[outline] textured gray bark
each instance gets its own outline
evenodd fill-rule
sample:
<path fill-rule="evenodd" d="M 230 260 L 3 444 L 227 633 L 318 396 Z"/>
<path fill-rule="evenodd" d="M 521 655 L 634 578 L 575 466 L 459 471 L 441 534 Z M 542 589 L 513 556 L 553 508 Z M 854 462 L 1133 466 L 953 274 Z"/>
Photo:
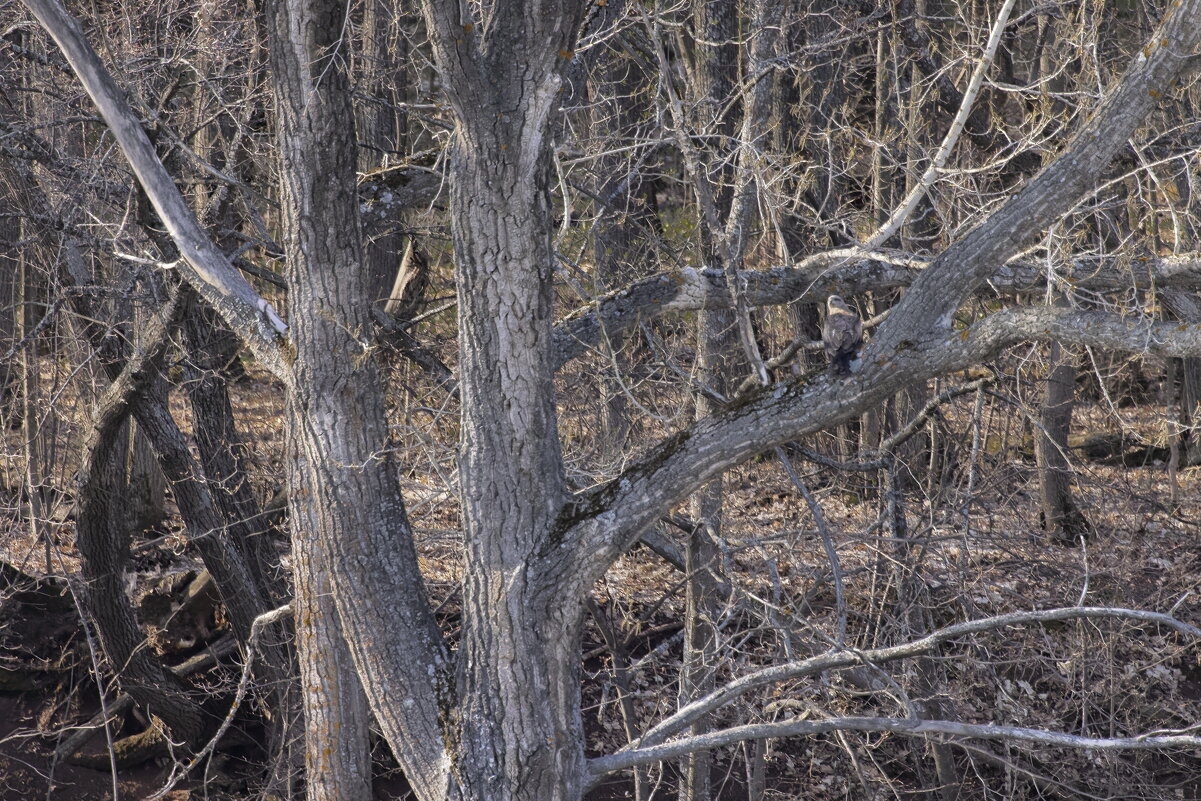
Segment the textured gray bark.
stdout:
<path fill-rule="evenodd" d="M 449 705 L 447 656 L 424 592 L 388 435 L 379 365 L 363 336 L 370 330 L 369 281 L 360 268 L 364 255 L 355 181 L 355 143 L 349 87 L 338 47 L 347 7 L 336 0 L 278 0 L 268 12 L 279 121 L 283 206 L 294 355 L 287 387 L 288 492 L 297 593 L 297 635 L 301 661 L 311 798 L 363 798 L 369 789 L 363 688 L 380 727 L 419 798 L 438 799 L 446 792 L 447 768 L 440 721 Z"/>
<path fill-rule="evenodd" d="M 346 654 L 353 660 L 381 729 L 423 801 L 445 796 L 578 799 L 586 781 L 577 669 L 581 599 L 613 560 L 670 507 L 728 468 L 775 444 L 849 418 L 912 382 L 975 363 L 1016 341 L 1056 339 L 1172 355 L 1201 354 L 1201 330 L 1059 309 L 1014 309 L 998 312 L 964 330 L 953 329 L 951 313 L 1022 244 L 1093 183 L 1103 166 L 1150 107 L 1147 89 L 1163 86 L 1197 42 L 1200 0 L 1184 0 L 1169 13 L 1168 46 L 1154 49 L 1069 148 L 1067 157 L 926 269 L 881 331 L 860 371 L 839 381 L 827 376 L 761 390 L 663 442 L 611 484 L 573 496 L 564 487 L 551 380 L 561 352 L 551 326 L 551 252 L 547 184 L 549 122 L 581 7 L 499 1 L 485 20 L 458 16 L 474 6 L 430 1 L 424 5 L 456 120 L 452 207 L 460 306 L 463 421 L 461 472 L 467 560 L 458 673 L 451 682 L 448 658 L 424 597 L 386 431 L 378 369 L 359 333 L 368 330 L 359 265 L 362 253 L 353 177 L 354 155 L 346 88 L 337 49 L 343 7 L 324 1 L 305 7 L 297 0 L 272 8 L 275 69 L 279 90 L 294 364 L 273 364 L 287 381 L 291 501 L 302 590 L 297 622 L 311 680 L 326 685 L 309 700 L 317 744 L 332 748 L 313 756 L 347 763 L 345 793 L 362 792 L 361 740 L 350 734 L 339 744 L 329 730 L 361 731 L 354 687 L 346 685 Z M 708 279 L 691 271 L 677 280 L 693 288 Z M 604 771 L 633 763 L 619 759 L 597 764 Z M 260 334 L 243 322 L 238 333 L 252 339 Z M 204 283 L 203 271 L 192 269 L 187 279 Z"/>
<path fill-rule="evenodd" d="M 560 547 L 557 517 L 566 496 L 551 380 L 553 375 L 551 210 L 548 189 L 551 118 L 583 6 L 551 2 L 497 3 L 486 21 L 459 17 L 459 8 L 430 0 L 423 6 L 457 123 L 451 167 L 455 177 L 451 197 L 460 333 L 460 385 L 463 409 L 459 467 L 466 552 L 463 623 L 459 649 L 457 740 L 452 744 L 455 775 L 465 797 L 505 799 L 575 799 L 582 791 L 584 764 L 578 676 L 578 654 L 584 587 L 564 583 L 571 553 Z"/>
<path fill-rule="evenodd" d="M 95 423 L 85 445 L 82 463 L 77 475 L 78 493 L 76 536 L 86 582 L 85 603 L 94 620 L 107 657 L 120 678 L 122 688 L 140 706 L 163 719 L 173 738 L 189 748 L 198 747 L 213 725 L 196 702 L 188 696 L 185 685 L 158 662 L 139 627 L 124 588 L 129 556 L 128 531 L 119 501 L 123 472 L 119 467 L 123 444 L 118 436 L 128 418 L 131 401 L 153 381 L 168 340 L 167 335 L 178 307 L 174 302 L 147 328 L 146 350 L 132 358 L 102 397 Z"/>

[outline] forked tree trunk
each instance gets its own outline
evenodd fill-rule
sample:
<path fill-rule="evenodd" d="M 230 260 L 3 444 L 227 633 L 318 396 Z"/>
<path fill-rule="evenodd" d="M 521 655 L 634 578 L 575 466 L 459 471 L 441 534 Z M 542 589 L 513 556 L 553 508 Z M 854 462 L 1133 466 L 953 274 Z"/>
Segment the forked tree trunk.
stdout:
<path fill-rule="evenodd" d="M 578 797 L 583 777 L 583 736 L 578 687 L 578 646 L 582 614 L 581 597 L 563 595 L 536 555 L 548 545 L 565 493 L 553 397 L 542 389 L 553 381 L 551 340 L 552 260 L 549 226 L 547 118 L 539 96 L 553 91 L 553 85 L 499 82 L 491 88 L 496 105 L 486 104 L 479 115 L 461 119 L 453 165 L 457 179 L 450 189 L 459 302 L 461 394 L 463 403 L 460 472 L 466 545 L 465 615 L 459 653 L 459 741 L 452 759 L 465 797 L 499 799 L 572 799 Z M 533 143 L 530 148 L 509 149 L 508 142 Z M 508 109 L 507 121 L 496 123 L 501 109 Z"/>
<path fill-rule="evenodd" d="M 269 6 L 269 32 L 279 120 L 283 237 L 287 250 L 292 357 L 285 414 L 288 492 L 296 591 L 296 625 L 306 732 L 307 795 L 310 801 L 361 801 L 371 796 L 363 680 L 374 716 L 416 794 L 425 801 L 440 798 L 447 787 L 440 705 L 447 705 L 447 658 L 424 591 L 389 438 L 379 364 L 369 344 L 371 280 L 362 269 L 364 254 L 355 182 L 355 133 L 342 37 L 347 6 L 338 0 L 277 0 Z"/>
<path fill-rule="evenodd" d="M 480 31 L 454 5 L 431 1 L 423 5 L 457 122 L 452 158 L 451 215 L 459 307 L 462 426 L 459 463 L 465 543 L 464 614 L 459 650 L 457 736 L 450 744 L 454 774 L 465 798 L 575 801 L 582 793 L 585 766 L 578 676 L 584 588 L 563 583 L 571 561 L 564 559 L 562 525 L 556 525 L 566 492 L 553 393 L 553 259 L 549 186 L 552 119 L 584 4 L 534 3 L 498 7 Z"/>

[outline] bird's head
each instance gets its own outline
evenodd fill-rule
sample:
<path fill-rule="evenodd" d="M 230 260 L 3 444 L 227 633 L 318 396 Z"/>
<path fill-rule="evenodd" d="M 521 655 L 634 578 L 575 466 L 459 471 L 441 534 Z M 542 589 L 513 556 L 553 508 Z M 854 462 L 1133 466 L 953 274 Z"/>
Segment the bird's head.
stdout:
<path fill-rule="evenodd" d="M 827 304 L 827 311 L 849 311 L 849 308 L 841 296 L 836 294 L 833 294 L 828 297 Z"/>

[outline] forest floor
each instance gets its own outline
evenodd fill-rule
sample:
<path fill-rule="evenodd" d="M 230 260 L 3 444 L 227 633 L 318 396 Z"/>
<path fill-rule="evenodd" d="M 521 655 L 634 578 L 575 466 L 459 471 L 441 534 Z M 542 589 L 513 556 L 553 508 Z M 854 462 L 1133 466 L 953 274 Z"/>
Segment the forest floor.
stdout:
<path fill-rule="evenodd" d="M 1019 427 L 1012 418 L 990 418 L 981 432 L 976 470 L 966 470 L 972 444 L 969 398 L 943 418 L 950 447 L 943 467 L 915 469 L 905 507 L 909 542 L 899 543 L 883 534 L 876 484 L 797 462 L 803 479 L 820 502 L 843 572 L 849 646 L 894 644 L 952 622 L 1015 611 L 1076 605 L 1118 606 L 1166 612 L 1201 626 L 1201 469 L 1181 470 L 1174 495 L 1163 462 L 1134 466 L 1077 459 L 1076 497 L 1096 534 L 1076 548 L 1050 543 L 1038 527 L 1038 481 Z M 934 662 L 938 697 L 962 721 L 1039 727 L 1096 737 L 1196 726 L 1201 719 L 1201 648 L 1172 633 L 1146 626 L 1074 623 L 1004 632 L 947 647 Z M 718 680 L 786 656 L 809 641 L 824 649 L 837 626 L 838 611 L 829 563 L 809 510 L 778 463 L 764 458 L 727 473 L 723 565 L 742 595 L 720 611 L 723 650 Z M 54 745 L 100 709 L 86 632 L 68 598 L 48 608 L 9 596 L 0 602 L 0 801 L 112 799 L 110 772 L 53 760 Z M 589 624 L 584 645 L 585 711 L 592 753 L 609 752 L 625 744 L 627 727 L 639 730 L 674 710 L 682 599 L 681 574 L 645 547 L 625 555 L 594 590 L 595 607 L 624 643 L 629 705 L 619 704 L 611 654 L 595 622 Z M 1201 799 L 1201 764 L 1196 755 L 1114 754 L 996 745 L 956 750 L 969 798 L 1071 797 Z M 877 734 L 772 742 L 763 754 L 768 799 L 908 798 L 930 761 L 923 743 Z M 448 455 L 440 451 L 404 477 L 428 589 L 450 636 L 455 633 L 461 553 Z M 171 517 L 136 543 L 130 600 L 140 601 L 166 576 L 201 567 L 182 539 L 178 518 Z M 280 476 L 278 400 L 258 377 L 236 388 L 242 424 L 257 444 L 249 456 L 262 474 Z M 814 714 L 894 714 L 897 709 L 833 680 L 777 688 L 779 708 Z M 209 766 L 211 780 L 183 782 L 169 799 L 245 797 L 245 749 L 231 748 Z M 3 499 L 13 523 L 0 534 L 0 559 L 34 577 L 47 573 L 45 544 L 16 522 L 21 500 L 11 492 Z M 745 798 L 750 748 L 719 751 L 714 775 L 716 798 Z M 170 765 L 150 763 L 118 772 L 118 797 L 142 798 L 162 785 Z M 69 513 L 51 531 L 50 574 L 79 580 Z M 1158 407 L 1123 409 L 1123 428 L 1153 442 L 1163 425 Z M 220 611 L 194 637 L 161 656 L 176 664 L 223 635 Z M 228 695 L 237 665 L 195 678 L 197 691 Z M 1112 429 L 1112 408 L 1081 405 L 1078 430 Z M 403 785 L 380 758 L 379 798 L 391 798 Z M 594 792 L 596 799 L 628 796 L 631 779 L 624 775 Z M 670 766 L 644 776 L 664 795 L 674 776 Z M 130 714 L 114 728 L 113 737 L 135 733 L 145 722 Z M 440 421 L 410 438 L 428 452 Z M 742 723 L 752 710 L 741 707 L 720 715 L 717 723 Z M 898 602 L 897 581 L 907 581 L 915 599 L 907 608 Z M 813 444 L 835 454 L 841 445 L 829 435 Z M 780 625 L 805 633 L 791 639 L 780 634 Z M 187 408 L 179 402 L 174 409 L 186 428 Z M 914 679 L 909 666 L 896 675 L 904 683 Z M 280 559 L 287 565 L 286 543 L 279 538 Z M 413 428 L 411 410 L 397 416 Z M 99 735 L 90 746 L 104 753 Z"/>

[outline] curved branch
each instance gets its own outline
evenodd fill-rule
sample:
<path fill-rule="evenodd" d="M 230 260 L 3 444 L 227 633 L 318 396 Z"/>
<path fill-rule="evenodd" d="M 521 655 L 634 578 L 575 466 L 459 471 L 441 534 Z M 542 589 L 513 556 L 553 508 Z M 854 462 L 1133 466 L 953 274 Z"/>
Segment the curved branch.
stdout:
<path fill-rule="evenodd" d="M 287 330 L 271 306 L 229 262 L 204 231 L 159 159 L 140 122 L 76 22 L 57 0 L 22 0 L 56 42 L 108 125 L 155 209 L 184 258 L 178 265 L 184 276 L 247 344 L 259 360 L 281 378 L 288 373 L 276 340 Z"/>
<path fill-rule="evenodd" d="M 988 724 L 972 724 L 953 721 L 894 718 L 839 717 L 814 721 L 794 720 L 740 726 L 686 738 L 657 746 L 627 751 L 589 761 L 589 777 L 592 787 L 607 773 L 648 763 L 669 760 L 694 751 L 707 750 L 747 740 L 810 735 L 843 731 L 884 732 L 914 736 L 943 735 L 960 738 L 1028 741 L 1046 746 L 1102 750 L 1152 750 L 1201 747 L 1201 736 L 1185 734 L 1141 735 L 1131 737 L 1095 738 L 1023 727 Z"/>
<path fill-rule="evenodd" d="M 1201 640 L 1201 630 L 1165 614 L 1133 609 L 1105 607 L 1064 607 L 1057 609 L 1012 613 L 954 624 L 935 631 L 917 640 L 900 645 L 863 651 L 849 650 L 825 654 L 796 662 L 765 668 L 746 675 L 683 707 L 648 731 L 632 745 L 632 749 L 643 749 L 662 743 L 691 724 L 695 720 L 760 687 L 835 670 L 869 664 L 876 665 L 929 653 L 944 643 L 963 636 L 1021 625 L 1078 619 L 1103 618 L 1126 619 L 1166 626 Z"/>
<path fill-rule="evenodd" d="M 129 555 L 127 531 L 115 521 L 117 492 L 114 481 L 118 449 L 117 435 L 138 395 L 153 381 L 181 307 L 177 293 L 173 293 L 163 308 L 150 319 L 145 329 L 143 350 L 136 351 L 102 396 L 85 445 L 77 479 L 76 543 L 81 556 L 88 612 L 93 616 L 105 652 L 125 692 L 164 721 L 174 737 L 191 747 L 197 744 L 209 727 L 203 709 L 188 695 L 185 684 L 161 664 L 147 645 L 125 592 L 125 575 Z"/>

